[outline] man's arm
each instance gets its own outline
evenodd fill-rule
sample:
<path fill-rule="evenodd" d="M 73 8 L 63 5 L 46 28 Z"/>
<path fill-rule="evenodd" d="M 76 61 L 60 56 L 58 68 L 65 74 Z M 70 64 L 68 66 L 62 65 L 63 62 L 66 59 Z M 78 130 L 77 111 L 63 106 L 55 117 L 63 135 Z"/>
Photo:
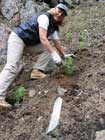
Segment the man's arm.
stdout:
<path fill-rule="evenodd" d="M 72 54 L 66 54 L 63 47 L 61 45 L 59 40 L 53 40 L 54 43 L 56 48 L 59 52 L 61 56 L 63 59 L 71 57 L 75 58 L 76 56 L 75 55 L 71 53 Z"/>
<path fill-rule="evenodd" d="M 59 38 L 59 32 L 58 31 L 54 31 L 50 36 L 50 37 L 53 42 L 55 47 L 58 51 L 61 57 L 64 58 L 64 48 L 61 46 Z"/>
<path fill-rule="evenodd" d="M 39 27 L 39 34 L 40 40 L 44 48 L 45 47 L 51 55 L 52 59 L 54 60 L 56 64 L 60 64 L 62 61 L 61 57 L 60 57 L 56 51 L 51 45 L 47 37 L 47 33 L 46 29 L 45 29 L 41 27 Z"/>
<path fill-rule="evenodd" d="M 55 51 L 53 47 L 51 45 L 47 37 L 47 33 L 46 29 L 45 29 L 41 27 L 39 27 L 39 32 L 40 40 L 43 46 L 43 47 L 47 49 L 49 53 L 53 53 Z"/>
<path fill-rule="evenodd" d="M 63 59 L 64 57 L 64 49 L 61 45 L 59 40 L 53 40 L 54 44 L 56 48 L 60 54 Z"/>

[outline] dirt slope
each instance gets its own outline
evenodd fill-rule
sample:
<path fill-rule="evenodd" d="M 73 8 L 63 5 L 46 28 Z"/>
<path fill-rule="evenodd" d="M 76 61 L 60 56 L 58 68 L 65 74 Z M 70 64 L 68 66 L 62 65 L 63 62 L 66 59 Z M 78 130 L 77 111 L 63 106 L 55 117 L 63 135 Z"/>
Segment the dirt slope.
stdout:
<path fill-rule="evenodd" d="M 9 91 L 10 92 L 18 86 L 23 85 L 26 90 L 26 94 L 24 98 L 23 103 L 19 106 L 10 110 L 2 111 L 0 113 L 0 140 L 95 140 L 95 131 L 105 129 L 105 82 L 105 3 L 96 3 L 98 4 L 84 6 L 80 6 L 71 11 L 70 12 L 68 17 L 65 22 L 66 22 L 66 26 L 62 28 L 61 38 L 62 40 L 62 44 L 66 47 L 68 52 L 73 52 L 77 56 L 74 61 L 74 71 L 72 76 L 70 77 L 65 76 L 62 71 L 58 71 L 46 77 L 45 79 L 32 81 L 29 78 L 31 70 L 33 64 L 36 60 L 36 56 L 28 54 L 24 56 L 25 64 L 26 62 L 25 69 L 22 73 L 16 80 L 10 88 Z M 61 115 L 60 124 L 58 128 L 50 135 L 46 135 L 46 130 L 48 126 L 53 106 L 55 99 L 59 96 L 63 97 L 63 103 Z M 81 50 L 79 48 L 79 38 L 81 33 L 83 37 L 85 44 L 85 48 Z M 67 90 L 63 95 L 59 95 L 57 91 L 59 86 Z M 35 94 L 33 97 L 29 97 L 29 93 L 30 89 L 35 90 Z M 68 40 L 66 34 L 68 32 L 72 32 L 72 40 Z"/>

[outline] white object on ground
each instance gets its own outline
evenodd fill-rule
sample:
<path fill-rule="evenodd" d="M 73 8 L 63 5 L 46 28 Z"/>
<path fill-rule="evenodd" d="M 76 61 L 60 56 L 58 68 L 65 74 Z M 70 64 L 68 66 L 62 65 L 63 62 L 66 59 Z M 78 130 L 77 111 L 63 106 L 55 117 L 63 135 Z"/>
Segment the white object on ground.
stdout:
<path fill-rule="evenodd" d="M 96 139 L 94 140 L 105 140 L 105 130 L 100 130 L 102 131 L 97 131 L 96 134 Z"/>
<path fill-rule="evenodd" d="M 61 110 L 62 102 L 62 98 L 60 97 L 58 97 L 55 102 L 54 104 L 53 111 L 51 117 L 50 123 L 47 131 L 47 134 L 54 130 L 58 125 L 59 123 Z"/>

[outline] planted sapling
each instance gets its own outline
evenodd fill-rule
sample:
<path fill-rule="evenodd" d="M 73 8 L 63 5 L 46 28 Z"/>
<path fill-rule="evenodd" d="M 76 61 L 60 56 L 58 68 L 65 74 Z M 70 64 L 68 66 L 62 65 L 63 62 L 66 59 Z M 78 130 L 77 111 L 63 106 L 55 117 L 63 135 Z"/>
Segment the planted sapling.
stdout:
<path fill-rule="evenodd" d="M 80 36 L 79 39 L 79 50 L 84 49 L 85 45 L 84 44 L 84 40 L 82 36 Z"/>
<path fill-rule="evenodd" d="M 73 72 L 73 69 L 74 61 L 72 57 L 67 58 L 64 62 L 64 72 L 67 76 L 71 76 Z"/>
<path fill-rule="evenodd" d="M 67 32 L 65 36 L 66 36 L 67 41 L 71 41 L 72 39 L 72 33 L 71 32 Z"/>
<path fill-rule="evenodd" d="M 14 105 L 17 103 L 19 103 L 23 101 L 23 98 L 25 94 L 25 90 L 23 86 L 21 86 L 19 87 L 8 96 L 6 100 L 11 104 Z"/>

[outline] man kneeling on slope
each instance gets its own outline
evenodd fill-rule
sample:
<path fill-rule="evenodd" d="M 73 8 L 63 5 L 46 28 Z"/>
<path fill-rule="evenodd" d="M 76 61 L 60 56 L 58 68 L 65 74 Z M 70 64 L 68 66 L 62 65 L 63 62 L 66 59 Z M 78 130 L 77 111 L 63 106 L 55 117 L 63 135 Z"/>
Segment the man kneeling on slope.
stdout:
<path fill-rule="evenodd" d="M 0 74 L 0 106 L 3 107 L 11 107 L 11 105 L 5 101 L 6 93 L 7 95 L 7 90 L 8 88 L 15 78 L 17 74 L 21 68 L 21 64 L 20 63 L 23 53 L 24 48 L 27 46 L 31 46 L 37 50 L 41 50 L 42 53 L 38 59 L 38 60 L 34 66 L 31 75 L 31 79 L 40 79 L 46 77 L 46 72 L 50 71 L 54 69 L 54 65 L 56 64 L 58 65 L 62 63 L 62 57 L 65 57 L 64 49 L 61 47 L 58 34 L 59 28 L 63 21 L 65 16 L 67 16 L 67 11 L 68 9 L 66 4 L 61 3 L 56 6 L 57 7 L 52 8 L 46 12 L 39 13 L 37 14 L 31 19 L 25 23 L 20 24 L 20 25 L 13 30 L 8 40 L 8 47 L 7 58 L 7 62 Z M 50 37 L 54 43 L 55 47 L 55 48 L 51 45 L 48 39 L 48 37 Z"/>

